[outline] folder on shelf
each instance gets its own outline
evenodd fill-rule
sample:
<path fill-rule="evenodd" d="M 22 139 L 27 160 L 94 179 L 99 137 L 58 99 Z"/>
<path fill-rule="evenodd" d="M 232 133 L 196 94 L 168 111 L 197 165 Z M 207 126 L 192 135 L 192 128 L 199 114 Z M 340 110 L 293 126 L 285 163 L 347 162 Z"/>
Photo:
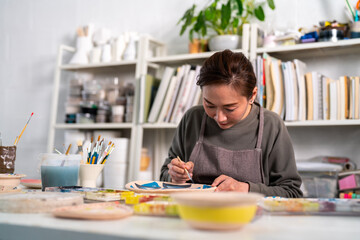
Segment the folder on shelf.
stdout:
<path fill-rule="evenodd" d="M 165 122 L 167 113 L 169 111 L 171 99 L 174 94 L 175 89 L 177 81 L 177 77 L 176 76 L 172 76 L 169 87 L 168 88 L 168 92 L 167 90 L 166 96 L 157 121 L 158 123 L 162 123 Z"/>
<path fill-rule="evenodd" d="M 313 96 L 314 96 L 313 92 L 313 88 L 312 85 L 313 85 L 312 81 L 313 81 L 312 77 L 312 73 L 310 72 L 305 74 L 306 83 L 306 87 L 307 105 L 307 120 L 314 120 L 314 114 L 313 116 L 314 110 L 314 101 Z"/>
<path fill-rule="evenodd" d="M 281 116 L 283 119 L 284 117 L 284 97 L 283 82 L 283 78 L 281 68 L 281 61 L 277 59 L 273 58 L 272 57 L 270 67 L 271 77 L 273 81 L 274 85 L 274 102 L 271 111 L 275 112 Z"/>
<path fill-rule="evenodd" d="M 264 62 L 265 80 L 265 90 L 266 100 L 266 104 L 265 108 L 269 110 L 271 110 L 273 106 L 274 100 L 274 87 L 270 72 L 271 59 L 272 58 L 265 53 L 263 54 Z"/>
<path fill-rule="evenodd" d="M 298 81 L 298 120 L 303 121 L 307 120 L 306 119 L 306 85 L 305 81 L 306 65 L 305 63 L 297 59 L 294 59 L 295 68 L 297 81 Z"/>
<path fill-rule="evenodd" d="M 148 122 L 153 123 L 157 121 L 159 113 L 163 103 L 165 96 L 167 90 L 170 82 L 170 80 L 174 73 L 174 68 L 170 67 L 166 67 L 164 72 L 155 98 L 149 114 L 148 121 Z"/>

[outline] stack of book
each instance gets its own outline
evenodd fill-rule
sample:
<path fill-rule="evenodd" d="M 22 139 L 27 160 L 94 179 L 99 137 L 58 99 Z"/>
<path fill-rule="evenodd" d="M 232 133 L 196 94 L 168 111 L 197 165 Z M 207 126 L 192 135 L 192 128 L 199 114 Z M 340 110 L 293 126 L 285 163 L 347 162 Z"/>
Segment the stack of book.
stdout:
<path fill-rule="evenodd" d="M 155 79 L 152 75 L 148 75 L 141 77 L 140 84 L 140 107 L 139 122 L 146 123 L 178 123 L 181 119 L 184 113 L 191 107 L 199 104 L 201 96 L 201 89 L 196 85 L 197 77 L 200 71 L 200 66 L 183 65 L 177 68 L 169 67 L 165 68 L 160 81 Z"/>
<path fill-rule="evenodd" d="M 263 57 L 259 56 L 253 64 L 257 78 L 258 95 L 257 99 L 260 104 L 266 108 L 277 113 L 286 121 L 325 120 L 334 120 L 359 119 L 360 115 L 360 106 L 359 102 L 360 88 L 360 77 L 341 76 L 338 80 L 331 79 L 315 71 L 311 72 L 307 72 L 305 63 L 297 59 L 291 61 L 283 62 L 264 53 Z"/>

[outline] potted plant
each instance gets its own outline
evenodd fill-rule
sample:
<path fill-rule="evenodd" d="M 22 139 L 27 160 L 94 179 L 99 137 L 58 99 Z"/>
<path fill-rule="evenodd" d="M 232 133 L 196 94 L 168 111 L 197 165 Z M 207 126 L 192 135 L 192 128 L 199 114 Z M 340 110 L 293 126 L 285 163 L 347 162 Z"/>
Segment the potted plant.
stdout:
<path fill-rule="evenodd" d="M 265 15 L 263 7 L 266 3 L 273 11 L 276 8 L 273 0 L 262 1 L 250 0 L 213 0 L 197 13 L 195 12 L 196 8 L 195 4 L 184 13 L 183 17 L 179 20 L 178 24 L 183 23 L 179 34 L 182 35 L 189 27 L 189 36 L 190 42 L 194 42 L 194 34 L 196 34 L 199 39 L 204 40 L 207 36 L 211 36 L 209 42 L 209 46 L 210 50 L 215 51 L 222 50 L 226 48 L 233 49 L 239 48 L 240 42 L 240 36 L 242 32 L 243 25 L 250 22 L 251 18 L 255 16 L 258 20 L 263 21 L 265 20 Z"/>

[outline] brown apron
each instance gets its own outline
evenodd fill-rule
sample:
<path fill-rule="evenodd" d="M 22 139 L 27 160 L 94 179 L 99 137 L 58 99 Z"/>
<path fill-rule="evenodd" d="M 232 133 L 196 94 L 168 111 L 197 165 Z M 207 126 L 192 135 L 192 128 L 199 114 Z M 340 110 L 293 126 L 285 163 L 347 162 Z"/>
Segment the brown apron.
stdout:
<path fill-rule="evenodd" d="M 250 149 L 233 151 L 204 142 L 204 132 L 206 123 L 207 115 L 205 112 L 203 116 L 199 138 L 188 160 L 194 162 L 193 176 L 193 180 L 198 183 L 207 184 L 212 184 L 216 178 L 223 174 L 242 182 L 264 183 L 264 179 L 262 161 L 262 156 L 261 145 L 263 133 L 264 119 L 263 108 L 260 106 L 260 112 L 258 136 L 256 147 L 255 149 Z"/>

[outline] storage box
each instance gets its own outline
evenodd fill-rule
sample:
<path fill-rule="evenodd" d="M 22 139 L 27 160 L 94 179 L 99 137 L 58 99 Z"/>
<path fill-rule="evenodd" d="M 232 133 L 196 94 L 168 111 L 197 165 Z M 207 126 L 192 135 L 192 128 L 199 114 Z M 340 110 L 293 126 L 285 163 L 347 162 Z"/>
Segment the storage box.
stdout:
<path fill-rule="evenodd" d="M 359 175 L 351 174 L 351 175 L 344 177 L 338 181 L 339 185 L 339 190 L 351 189 L 356 188 L 360 186 L 360 177 Z"/>
<path fill-rule="evenodd" d="M 337 181 L 338 177 L 336 172 L 299 172 L 303 182 L 302 181 L 301 190 L 303 191 L 304 197 L 313 198 L 333 198 L 337 196 Z"/>

